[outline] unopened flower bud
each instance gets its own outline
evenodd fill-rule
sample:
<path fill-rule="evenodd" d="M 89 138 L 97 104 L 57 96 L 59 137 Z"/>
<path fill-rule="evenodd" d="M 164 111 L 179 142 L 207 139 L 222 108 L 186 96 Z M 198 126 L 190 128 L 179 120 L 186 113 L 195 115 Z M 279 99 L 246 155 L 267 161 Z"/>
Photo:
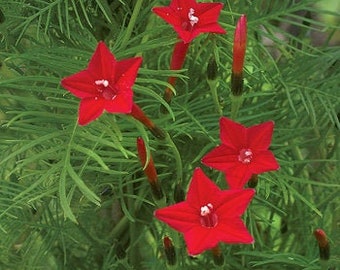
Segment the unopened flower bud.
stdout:
<path fill-rule="evenodd" d="M 212 56 L 209 61 L 207 67 L 207 82 L 209 86 L 211 92 L 212 98 L 215 104 L 216 110 L 221 116 L 223 114 L 222 109 L 222 107 L 220 103 L 219 98 L 217 91 L 218 83 L 217 76 L 218 78 L 218 67 L 214 56 Z"/>
<path fill-rule="evenodd" d="M 144 172 L 148 179 L 148 181 L 151 187 L 153 196 L 155 197 L 155 199 L 159 200 L 163 198 L 163 193 L 158 181 L 158 177 L 156 169 L 154 165 L 153 159 L 151 155 L 150 154 L 148 162 L 146 165 L 147 159 L 147 154 L 145 145 L 144 141 L 141 137 L 137 137 L 137 145 L 138 155 L 140 160 L 143 167 Z"/>
<path fill-rule="evenodd" d="M 164 250 L 168 265 L 175 265 L 176 263 L 176 252 L 171 240 L 168 236 L 164 236 L 163 240 Z"/>
<path fill-rule="evenodd" d="M 212 248 L 213 259 L 215 264 L 215 265 L 220 266 L 222 266 L 224 262 L 224 258 L 220 248 L 218 244 L 216 247 Z"/>
<path fill-rule="evenodd" d="M 319 251 L 319 255 L 321 260 L 329 260 L 330 256 L 330 247 L 329 242 L 325 233 L 322 229 L 317 229 L 314 231 L 314 235 L 317 241 L 318 241 Z"/>
<path fill-rule="evenodd" d="M 248 187 L 251 188 L 255 188 L 257 186 L 258 182 L 258 176 L 257 174 L 253 174 L 249 180 L 248 183 Z"/>
<path fill-rule="evenodd" d="M 215 57 L 211 57 L 208 63 L 207 68 L 207 79 L 211 81 L 213 81 L 217 79 L 218 73 L 218 67 L 216 62 Z"/>
<path fill-rule="evenodd" d="M 242 94 L 243 90 L 243 71 L 245 54 L 246 50 L 247 32 L 247 19 L 245 15 L 242 15 L 238 21 L 237 24 L 234 35 L 233 54 L 232 72 L 231 83 L 231 90 L 233 95 L 238 96 Z"/>

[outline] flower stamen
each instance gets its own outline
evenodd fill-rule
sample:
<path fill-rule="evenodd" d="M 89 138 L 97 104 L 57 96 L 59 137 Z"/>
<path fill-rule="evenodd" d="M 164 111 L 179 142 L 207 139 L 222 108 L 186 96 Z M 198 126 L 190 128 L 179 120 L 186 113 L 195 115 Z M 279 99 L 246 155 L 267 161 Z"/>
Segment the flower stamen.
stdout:
<path fill-rule="evenodd" d="M 188 16 L 190 23 L 192 27 L 196 24 L 198 23 L 199 19 L 198 17 L 194 16 L 195 10 L 192 8 L 190 8 L 189 11 Z"/>
<path fill-rule="evenodd" d="M 202 226 L 206 227 L 211 228 L 216 226 L 218 222 L 218 218 L 216 214 L 214 213 L 213 209 L 213 205 L 210 203 L 208 203 L 208 204 L 201 207 L 200 210 L 200 221 Z"/>
<path fill-rule="evenodd" d="M 108 80 L 104 79 L 99 79 L 101 80 L 95 80 L 95 84 L 99 87 L 97 89 L 100 94 L 101 94 L 103 98 L 107 100 L 111 100 L 115 99 L 118 91 L 116 88 L 111 86 Z"/>
<path fill-rule="evenodd" d="M 95 83 L 97 86 L 103 85 L 104 87 L 108 87 L 109 83 L 108 80 L 102 79 L 100 80 L 96 80 Z"/>
<path fill-rule="evenodd" d="M 238 159 L 241 163 L 245 164 L 249 164 L 251 161 L 253 157 L 253 153 L 252 153 L 251 149 L 241 149 L 239 154 Z"/>

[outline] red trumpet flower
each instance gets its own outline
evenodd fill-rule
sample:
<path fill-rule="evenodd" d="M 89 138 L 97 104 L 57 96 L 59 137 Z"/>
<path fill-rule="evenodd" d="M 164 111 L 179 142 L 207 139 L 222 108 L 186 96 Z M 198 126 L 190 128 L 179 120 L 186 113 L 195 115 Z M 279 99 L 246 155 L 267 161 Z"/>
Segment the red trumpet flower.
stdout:
<path fill-rule="evenodd" d="M 271 140 L 274 126 L 274 122 L 270 121 L 257 125 L 248 128 L 223 116 L 220 120 L 220 137 L 222 144 L 214 149 L 202 158 L 202 162 L 206 165 L 226 173 L 226 180 L 230 188 L 235 189 L 242 188 L 252 176 L 254 174 L 258 174 L 272 170 L 277 170 L 279 166 L 272 152 L 268 150 Z"/>
<path fill-rule="evenodd" d="M 189 187 L 186 200 L 182 202 L 163 208 L 156 210 L 154 214 L 156 218 L 166 223 L 174 229 L 184 234 L 184 238 L 190 255 L 196 255 L 208 249 L 215 248 L 219 242 L 230 243 L 228 244 L 242 243 L 249 244 L 254 242 L 253 238 L 249 233 L 240 217 L 244 212 L 255 193 L 254 189 L 232 190 L 221 190 L 205 175 L 201 169 L 197 168 L 194 172 L 192 180 Z"/>
<path fill-rule="evenodd" d="M 223 3 L 198 3 L 194 0 L 172 0 L 169 6 L 165 7 L 155 7 L 151 10 L 157 15 L 170 24 L 171 24 L 181 40 L 175 45 L 172 56 L 170 66 L 170 70 L 178 70 L 182 68 L 190 42 L 196 37 L 202 33 L 214 33 L 225 34 L 226 32 L 217 22 L 220 12 L 223 6 Z M 168 87 L 165 91 L 164 98 L 168 103 L 170 103 L 173 93 L 171 89 Z M 169 83 L 173 86 L 175 85 L 176 77 L 169 77 Z"/>
<path fill-rule="evenodd" d="M 61 83 L 63 87 L 77 97 L 81 99 L 79 109 L 78 123 L 81 125 L 86 125 L 100 116 L 104 110 L 110 113 L 119 113 L 128 114 L 131 112 L 133 104 L 133 94 L 132 87 L 136 79 L 137 73 L 142 61 L 140 57 L 121 60 L 117 61 L 114 56 L 107 47 L 104 42 L 99 42 L 97 47 L 89 63 L 87 68 L 77 73 L 62 79 Z"/>

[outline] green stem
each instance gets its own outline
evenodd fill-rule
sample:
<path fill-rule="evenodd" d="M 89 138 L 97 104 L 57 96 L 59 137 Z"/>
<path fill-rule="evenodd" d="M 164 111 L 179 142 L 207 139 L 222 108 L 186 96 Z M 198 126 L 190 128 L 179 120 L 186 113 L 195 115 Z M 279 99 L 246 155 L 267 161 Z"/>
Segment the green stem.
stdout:
<path fill-rule="evenodd" d="M 208 84 L 209 85 L 212 96 L 212 98 L 214 102 L 216 110 L 221 117 L 223 113 L 222 111 L 222 108 L 219 102 L 217 91 L 218 80 L 207 80 Z"/>
<path fill-rule="evenodd" d="M 136 245 L 136 241 L 138 237 L 138 231 L 137 233 L 138 228 L 136 226 L 136 222 L 130 222 L 129 228 L 130 242 L 130 247 Z M 140 261 L 140 257 L 137 248 L 130 248 L 129 251 L 129 260 L 131 264 L 132 265 L 136 267 L 136 270 Z M 136 209 L 134 207 L 134 203 L 133 199 L 129 197 L 127 202 L 129 210 L 134 212 L 132 214 L 136 213 L 132 210 Z M 127 186 L 127 190 L 128 194 L 134 194 L 133 185 L 133 183 L 129 183 Z"/>
<path fill-rule="evenodd" d="M 303 155 L 299 147 L 293 142 L 292 145 L 295 145 L 292 147 L 292 151 L 295 158 L 296 159 L 299 161 L 303 161 L 304 159 Z M 309 199 L 313 205 L 315 205 L 314 198 L 313 189 L 311 185 L 312 184 L 306 184 L 305 187 L 305 189 L 309 197 Z M 298 177 L 301 174 L 305 179 L 309 179 L 310 177 L 307 169 L 305 168 L 307 167 L 304 167 L 299 170 L 295 171 L 294 176 Z"/>
<path fill-rule="evenodd" d="M 231 100 L 231 119 L 236 120 L 240 107 L 241 108 L 244 99 L 242 95 L 238 96 L 232 95 L 230 96 Z"/>
<path fill-rule="evenodd" d="M 123 36 L 121 44 L 121 48 L 123 49 L 126 47 L 127 43 L 130 38 L 138 16 L 142 6 L 143 0 L 137 0 L 136 5 L 135 3 L 134 9 L 132 14 L 128 25 L 126 30 L 126 34 Z"/>
<path fill-rule="evenodd" d="M 110 234 L 110 239 L 118 239 L 120 235 L 124 232 L 129 221 L 128 217 L 125 214 L 114 227 Z"/>
<path fill-rule="evenodd" d="M 173 152 L 176 164 L 177 180 L 179 185 L 182 181 L 183 177 L 183 169 L 181 157 L 179 152 L 176 146 L 168 133 L 166 133 L 166 140 L 171 147 L 171 148 Z"/>

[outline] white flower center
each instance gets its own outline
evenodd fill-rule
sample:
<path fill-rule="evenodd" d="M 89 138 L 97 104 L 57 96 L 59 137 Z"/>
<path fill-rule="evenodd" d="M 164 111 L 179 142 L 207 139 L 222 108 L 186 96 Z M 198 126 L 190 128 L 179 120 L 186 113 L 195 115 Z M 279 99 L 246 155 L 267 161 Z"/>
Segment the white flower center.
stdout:
<path fill-rule="evenodd" d="M 103 85 L 104 87 L 108 87 L 109 83 L 108 80 L 102 79 L 100 80 L 96 80 L 95 83 L 97 86 Z"/>
<path fill-rule="evenodd" d="M 188 16 L 190 23 L 192 27 L 196 24 L 198 23 L 199 19 L 198 17 L 194 16 L 195 10 L 192 8 L 190 8 L 189 11 Z"/>
<path fill-rule="evenodd" d="M 241 149 L 239 153 L 238 159 L 241 163 L 245 164 L 249 164 L 251 161 L 253 157 L 253 153 L 252 153 L 251 149 Z"/>
<path fill-rule="evenodd" d="M 206 216 L 211 213 L 212 208 L 213 210 L 213 205 L 210 203 L 208 203 L 208 204 L 201 207 L 201 216 Z"/>
<path fill-rule="evenodd" d="M 103 98 L 107 100 L 111 100 L 115 99 L 118 92 L 119 92 L 118 89 L 115 88 L 115 86 L 110 85 L 109 81 L 105 79 L 98 79 L 100 80 L 95 80 L 95 84 L 97 87 L 98 94 L 102 96 Z"/>
<path fill-rule="evenodd" d="M 218 218 L 216 214 L 214 213 L 213 209 L 213 205 L 210 203 L 208 203 L 200 208 L 200 222 L 203 227 L 211 228 L 216 226 L 218 222 Z"/>

